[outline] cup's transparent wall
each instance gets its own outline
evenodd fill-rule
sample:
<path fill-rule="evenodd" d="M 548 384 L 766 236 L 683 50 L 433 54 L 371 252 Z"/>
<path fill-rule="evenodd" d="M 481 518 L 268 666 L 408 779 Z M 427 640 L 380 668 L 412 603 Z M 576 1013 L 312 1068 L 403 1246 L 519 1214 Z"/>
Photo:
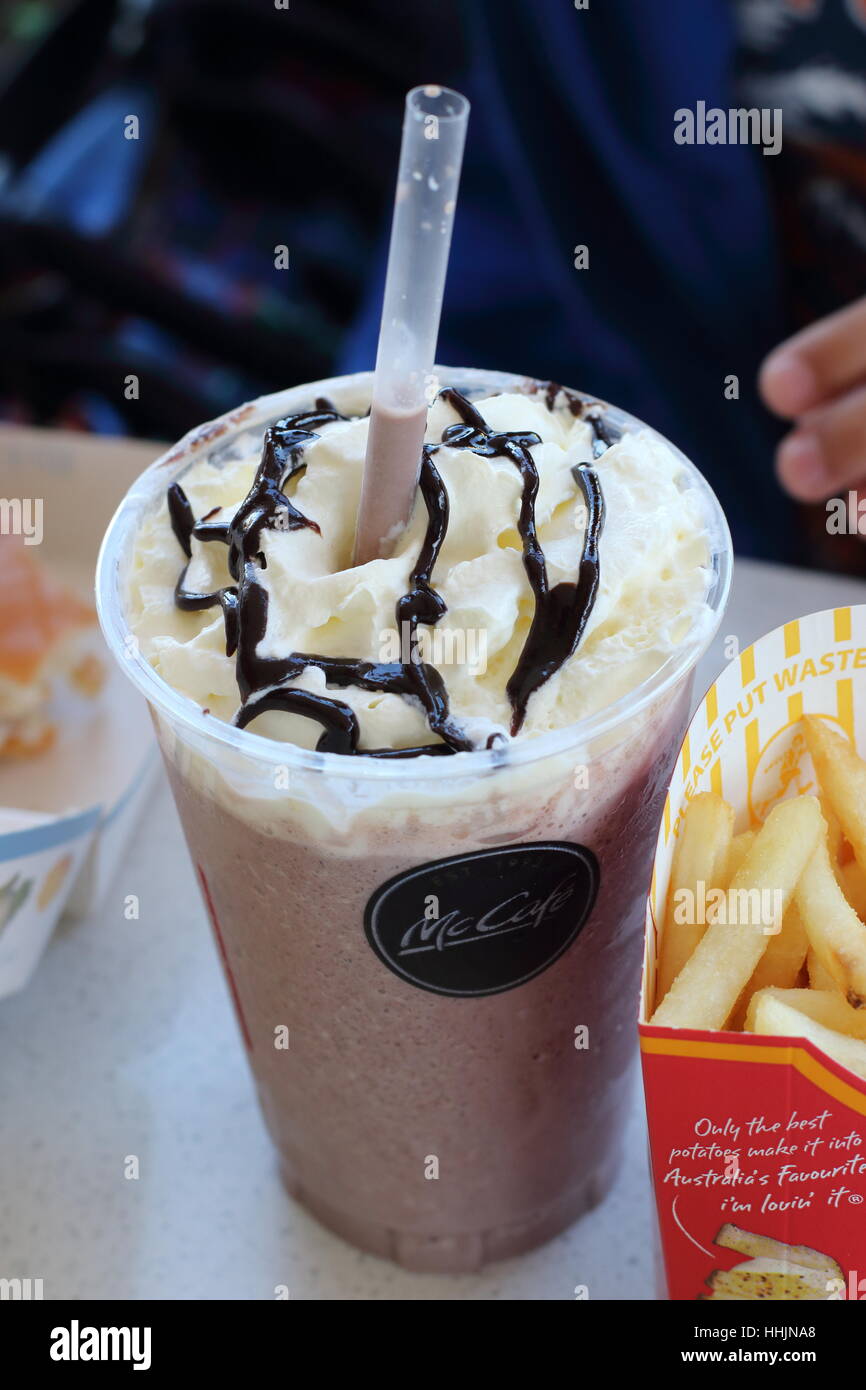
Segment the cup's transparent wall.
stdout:
<path fill-rule="evenodd" d="M 555 1234 L 604 1194 L 616 1174 L 624 1115 L 630 1099 L 644 906 L 663 797 L 689 712 L 693 666 L 714 627 L 692 634 L 675 666 L 605 716 L 525 745 L 503 762 L 492 755 L 386 762 L 323 757 L 218 725 L 162 684 L 129 643 L 123 616 L 123 569 L 138 516 L 189 460 L 184 454 L 149 471 L 116 518 L 99 563 L 100 612 L 108 640 L 149 700 L 170 780 L 223 959 L 263 1108 L 289 1189 L 332 1228 L 362 1246 L 417 1269 L 466 1269 L 526 1249 Z M 591 848 L 600 865 L 601 884 L 595 907 L 575 941 L 549 968 L 516 989 L 482 997 L 455 997 L 417 988 L 387 969 L 366 942 L 364 909 L 378 886 L 409 868 L 452 855 L 536 841 L 567 841 Z M 317 394 L 333 394 L 341 405 L 369 387 L 368 378 L 317 384 L 259 405 L 262 420 L 299 408 Z M 712 494 L 705 489 L 712 558 L 710 602 L 719 614 L 727 591 L 728 540 Z M 517 385 L 517 379 L 463 372 L 458 386 Z"/>

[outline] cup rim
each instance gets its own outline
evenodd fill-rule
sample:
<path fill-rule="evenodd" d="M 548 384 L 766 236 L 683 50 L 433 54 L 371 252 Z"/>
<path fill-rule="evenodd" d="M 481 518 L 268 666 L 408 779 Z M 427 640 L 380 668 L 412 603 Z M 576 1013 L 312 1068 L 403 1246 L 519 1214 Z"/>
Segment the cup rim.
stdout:
<path fill-rule="evenodd" d="M 215 445 L 306 406 L 317 396 L 347 394 L 372 386 L 373 372 L 359 372 L 304 384 L 261 396 L 191 430 L 140 474 L 117 508 L 103 538 L 96 566 L 96 607 L 104 638 L 113 657 L 147 701 L 174 724 L 230 750 L 278 768 L 314 772 L 357 781 L 453 781 L 538 762 L 587 745 L 631 719 L 672 688 L 696 665 L 717 632 L 730 593 L 733 553 L 728 523 L 712 488 L 692 462 L 664 436 L 644 422 L 597 397 L 576 390 L 572 393 L 588 404 L 600 405 L 614 422 L 630 430 L 645 429 L 666 444 L 682 464 L 690 487 L 700 494 L 706 518 L 709 555 L 705 614 L 693 626 L 678 649 L 648 678 L 610 704 L 564 727 L 508 743 L 506 751 L 479 749 L 443 758 L 427 755 L 400 760 L 320 752 L 238 728 L 207 714 L 193 699 L 174 690 L 143 657 L 124 616 L 121 591 L 122 559 L 130 553 L 130 537 L 141 513 L 166 487 L 168 469 L 176 477 Z M 436 365 L 433 373 L 444 383 L 473 392 L 499 390 L 534 394 L 548 383 L 510 373 Z"/>

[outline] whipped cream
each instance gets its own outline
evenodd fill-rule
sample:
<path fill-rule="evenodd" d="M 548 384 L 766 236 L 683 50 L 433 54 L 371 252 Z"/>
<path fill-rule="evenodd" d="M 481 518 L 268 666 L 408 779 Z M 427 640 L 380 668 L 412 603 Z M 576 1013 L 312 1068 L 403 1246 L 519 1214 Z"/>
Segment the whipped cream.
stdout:
<path fill-rule="evenodd" d="M 593 462 L 593 430 L 585 418 L 575 418 L 562 394 L 551 411 L 542 396 L 511 392 L 473 399 L 473 404 L 495 432 L 535 432 L 542 441 L 530 449 L 539 479 L 534 518 L 551 586 L 577 579 L 587 514 L 572 468 L 592 461 L 601 485 L 606 515 L 599 545 L 599 587 L 579 645 L 561 669 L 532 694 L 519 736 L 521 740 L 572 724 L 614 702 L 652 676 L 686 638 L 711 618 L 707 605 L 709 548 L 702 502 L 677 454 L 650 430 L 627 431 Z M 264 529 L 260 542 L 265 564 L 256 577 L 268 595 L 267 627 L 257 655 L 278 659 L 296 652 L 377 662 L 402 659 L 394 607 L 408 590 L 428 519 L 421 500 L 389 557 L 353 567 L 351 562 L 369 421 L 363 417 L 326 423 L 304 450 L 305 472 L 284 489 L 292 505 L 320 529 Z M 514 462 L 443 444 L 433 458 L 449 497 L 450 521 L 431 581 L 448 610 L 435 626 L 419 628 L 422 658 L 437 667 L 447 687 L 451 719 L 476 747 L 484 748 L 494 733 L 508 741 L 512 713 L 505 687 L 519 660 L 535 608 L 517 527 L 523 486 Z M 186 560 L 163 503 L 142 522 L 128 577 L 128 620 L 144 656 L 167 683 L 216 717 L 231 722 L 241 707 L 233 658 L 226 655 L 225 624 L 220 606 L 184 613 L 174 603 L 175 584 Z M 321 670 L 310 665 L 290 684 L 350 706 L 360 722 L 360 749 L 413 747 L 434 742 L 421 703 L 406 696 L 351 686 L 331 691 Z M 261 432 L 247 432 L 225 457 L 201 457 L 179 479 L 196 517 L 228 522 L 247 495 L 261 457 Z M 225 544 L 193 538 L 185 586 L 204 593 L 231 584 Z M 248 726 L 255 733 L 313 749 L 323 732 L 316 720 L 270 709 Z M 450 402 L 438 398 L 429 410 L 426 439 L 435 443 L 459 418 Z"/>

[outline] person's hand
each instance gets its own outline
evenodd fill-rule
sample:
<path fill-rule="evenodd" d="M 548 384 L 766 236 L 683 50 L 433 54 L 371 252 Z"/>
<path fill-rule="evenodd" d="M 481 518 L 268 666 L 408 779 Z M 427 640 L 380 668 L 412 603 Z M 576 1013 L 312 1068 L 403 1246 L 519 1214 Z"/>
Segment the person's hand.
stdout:
<path fill-rule="evenodd" d="M 866 297 L 840 311 L 819 321 L 782 343 L 763 361 L 758 384 L 765 403 L 777 414 L 793 422 L 793 428 L 780 443 L 776 457 L 777 473 L 782 486 L 797 499 L 816 503 L 848 489 L 866 488 Z"/>

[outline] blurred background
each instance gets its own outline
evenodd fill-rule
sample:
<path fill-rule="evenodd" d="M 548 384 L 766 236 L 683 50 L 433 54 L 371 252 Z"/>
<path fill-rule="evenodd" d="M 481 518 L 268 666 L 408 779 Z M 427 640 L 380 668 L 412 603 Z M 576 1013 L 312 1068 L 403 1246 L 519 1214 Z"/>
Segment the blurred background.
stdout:
<path fill-rule="evenodd" d="M 647 419 L 690 454 L 718 491 L 741 553 L 856 572 L 866 569 L 861 543 L 826 537 L 824 508 L 802 508 L 784 498 L 773 477 L 772 452 L 781 430 L 758 401 L 754 381 L 762 355 L 794 329 L 866 293 L 866 6 L 859 0 L 593 0 L 584 14 L 569 0 L 97 0 L 5 0 L 0 15 L 0 420 L 166 440 L 255 394 L 336 372 L 372 367 L 405 91 L 421 81 L 459 86 L 473 102 L 439 353 L 439 361 L 527 372 L 599 394 Z M 710 106 L 765 105 L 784 109 L 784 149 L 771 158 L 753 146 L 676 145 L 672 113 L 700 101 Z M 589 264 L 574 267 L 581 245 Z"/>

